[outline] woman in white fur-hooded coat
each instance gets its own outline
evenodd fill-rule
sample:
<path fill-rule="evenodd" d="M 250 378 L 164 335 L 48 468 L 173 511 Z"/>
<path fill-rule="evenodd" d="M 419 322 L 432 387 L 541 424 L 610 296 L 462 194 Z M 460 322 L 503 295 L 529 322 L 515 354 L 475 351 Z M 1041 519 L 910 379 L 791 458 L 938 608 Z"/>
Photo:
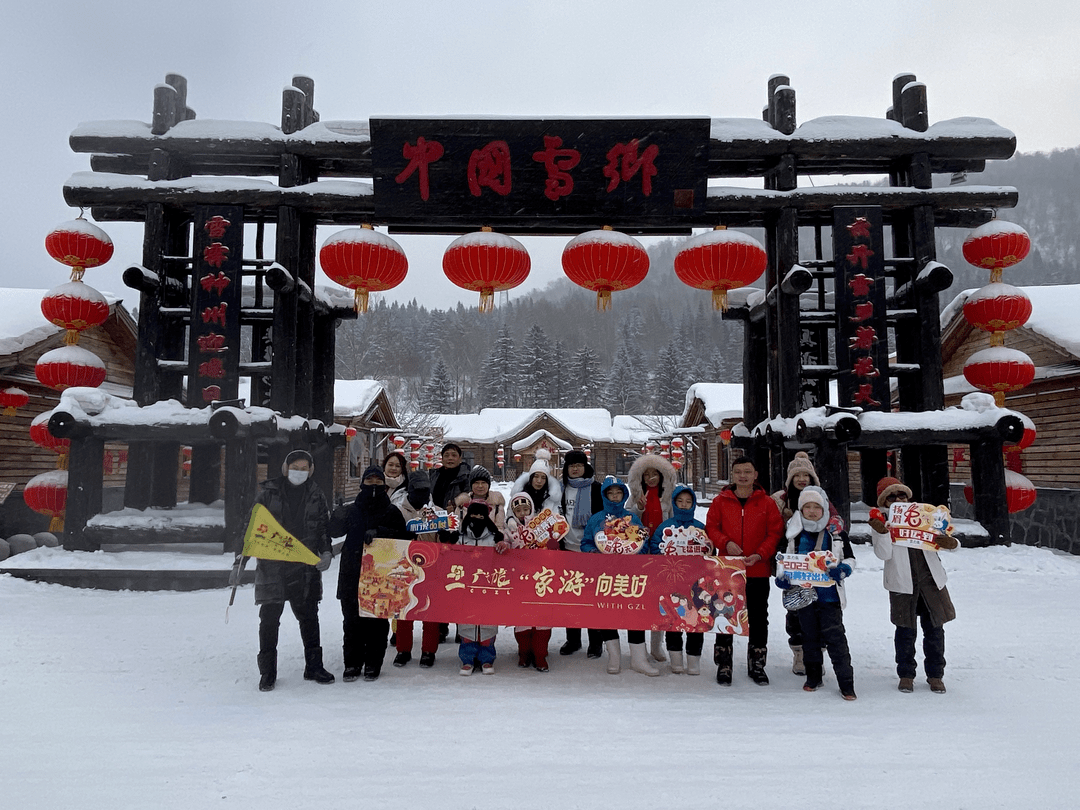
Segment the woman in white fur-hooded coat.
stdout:
<path fill-rule="evenodd" d="M 562 494 L 562 486 L 558 479 L 551 474 L 550 463 L 551 453 L 545 449 L 541 448 L 536 451 L 536 459 L 528 470 L 517 478 L 511 490 L 511 497 L 520 492 L 524 492 L 532 498 L 535 513 L 538 514 L 546 508 L 551 510 L 553 514 L 559 514 Z M 534 479 L 537 474 L 544 475 L 542 482 L 538 477 Z"/>
<path fill-rule="evenodd" d="M 677 473 L 669 461 L 656 454 L 641 455 L 634 461 L 627 476 L 630 495 L 626 504 L 627 509 L 639 517 L 651 535 L 661 523 L 672 518 L 672 495 L 677 482 Z M 645 480 L 645 477 L 654 472 L 658 475 L 651 488 Z M 649 525 L 654 520 L 656 525 Z"/>

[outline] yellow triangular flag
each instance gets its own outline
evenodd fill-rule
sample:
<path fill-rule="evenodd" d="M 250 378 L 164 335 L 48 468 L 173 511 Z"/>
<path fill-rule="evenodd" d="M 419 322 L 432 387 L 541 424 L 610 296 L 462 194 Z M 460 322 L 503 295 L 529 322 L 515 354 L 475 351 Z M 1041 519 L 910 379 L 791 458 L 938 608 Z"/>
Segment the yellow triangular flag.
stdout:
<path fill-rule="evenodd" d="M 242 555 L 260 559 L 298 562 L 314 565 L 320 561 L 319 557 L 311 551 L 296 538 L 286 531 L 267 508 L 261 504 L 255 504 L 244 539 Z"/>

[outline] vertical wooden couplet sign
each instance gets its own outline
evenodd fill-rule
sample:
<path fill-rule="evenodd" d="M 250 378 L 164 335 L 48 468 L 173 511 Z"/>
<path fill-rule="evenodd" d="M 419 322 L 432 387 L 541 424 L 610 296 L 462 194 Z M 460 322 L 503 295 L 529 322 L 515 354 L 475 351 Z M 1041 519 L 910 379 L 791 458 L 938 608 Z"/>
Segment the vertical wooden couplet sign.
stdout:
<path fill-rule="evenodd" d="M 196 206 L 194 220 L 194 247 L 192 283 L 192 308 L 188 356 L 189 362 L 187 400 L 189 407 L 203 407 L 213 401 L 236 398 L 238 394 L 240 351 L 240 319 L 242 299 L 243 211 L 242 206 Z"/>
<path fill-rule="evenodd" d="M 835 270 L 836 352 L 840 406 L 855 406 L 870 410 L 889 410 L 890 404 L 883 226 L 881 207 L 861 207 L 837 207 L 833 209 L 833 250 Z"/>

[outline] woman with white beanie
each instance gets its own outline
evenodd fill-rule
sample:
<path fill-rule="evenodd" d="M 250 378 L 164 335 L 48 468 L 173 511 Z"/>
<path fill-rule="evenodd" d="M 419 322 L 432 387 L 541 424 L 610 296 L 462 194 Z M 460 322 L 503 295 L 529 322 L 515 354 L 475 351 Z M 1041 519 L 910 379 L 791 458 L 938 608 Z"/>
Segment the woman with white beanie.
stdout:
<path fill-rule="evenodd" d="M 553 514 L 558 514 L 562 493 L 562 488 L 558 480 L 552 476 L 549 461 L 552 453 L 541 447 L 536 452 L 534 461 L 527 472 L 523 473 L 516 480 L 511 491 L 511 497 L 519 492 L 523 492 L 529 495 L 533 501 L 535 512 L 538 514 L 546 508 L 551 510 Z"/>

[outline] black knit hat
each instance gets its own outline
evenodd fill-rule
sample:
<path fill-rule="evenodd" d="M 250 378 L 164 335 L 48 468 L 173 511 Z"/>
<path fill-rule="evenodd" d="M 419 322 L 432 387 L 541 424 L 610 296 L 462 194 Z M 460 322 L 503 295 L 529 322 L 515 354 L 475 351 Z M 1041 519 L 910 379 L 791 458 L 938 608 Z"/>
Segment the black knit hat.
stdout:
<path fill-rule="evenodd" d="M 570 465 L 575 464 L 583 464 L 585 468 L 584 478 L 591 478 L 595 475 L 595 471 L 585 453 L 580 450 L 572 450 L 567 452 L 564 456 L 563 475 L 564 481 L 568 479 L 567 471 Z"/>
<path fill-rule="evenodd" d="M 484 481 L 490 485 L 492 480 L 491 474 L 486 468 L 481 465 L 476 465 L 471 470 L 469 476 L 469 482 L 470 486 L 477 481 Z"/>
<path fill-rule="evenodd" d="M 372 476 L 380 478 L 385 482 L 386 476 L 384 471 L 379 465 L 372 465 L 365 469 L 361 477 L 361 482 Z"/>

